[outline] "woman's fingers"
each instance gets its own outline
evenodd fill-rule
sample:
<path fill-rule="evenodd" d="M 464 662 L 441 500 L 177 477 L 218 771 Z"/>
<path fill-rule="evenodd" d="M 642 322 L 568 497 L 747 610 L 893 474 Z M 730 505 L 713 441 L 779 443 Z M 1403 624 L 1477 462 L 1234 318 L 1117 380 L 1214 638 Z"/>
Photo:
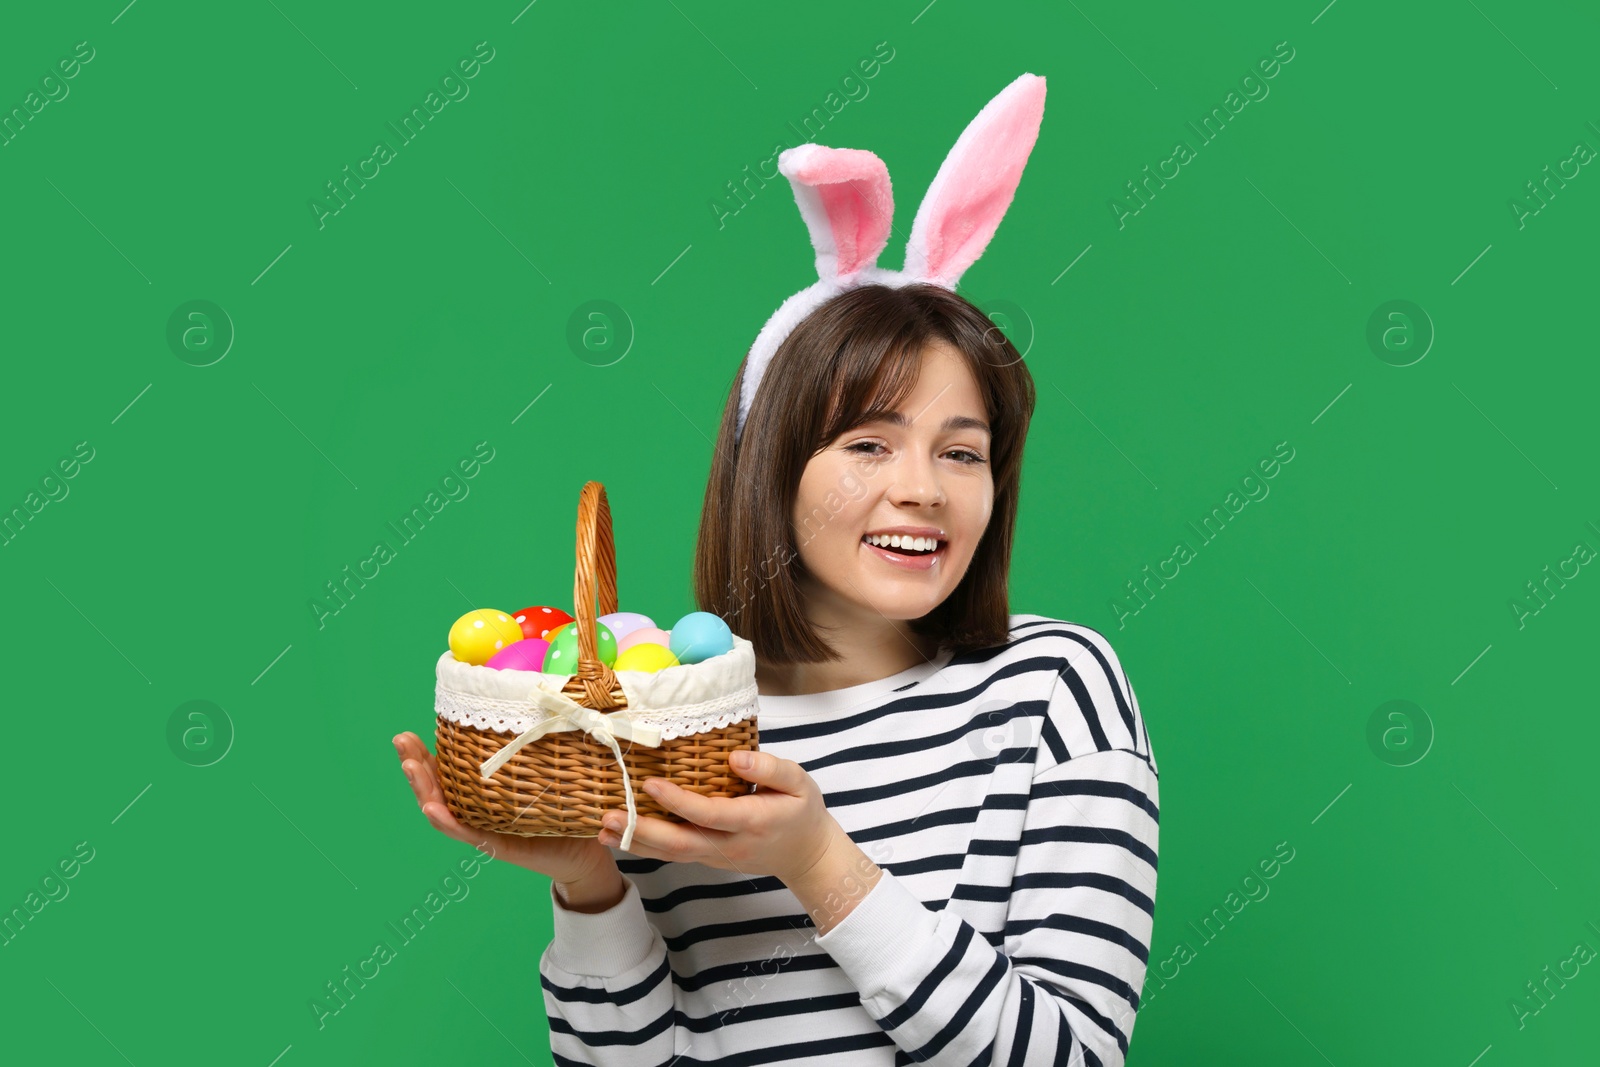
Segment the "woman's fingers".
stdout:
<path fill-rule="evenodd" d="M 711 859 L 711 865 L 720 866 L 719 860 L 731 863 L 721 847 L 728 835 L 722 832 L 674 822 L 649 816 L 639 816 L 628 853 L 638 857 L 679 862 L 693 860 L 704 862 Z M 625 823 L 616 811 L 604 816 L 601 824 L 606 828 L 600 837 L 600 844 L 621 849 L 620 842 Z"/>
<path fill-rule="evenodd" d="M 394 743 L 400 759 L 414 758 L 420 760 L 431 755 L 423 741 L 413 732 L 407 731 L 395 736 Z"/>
<path fill-rule="evenodd" d="M 746 798 L 706 797 L 661 778 L 653 778 L 646 781 L 656 789 L 650 794 L 665 808 L 682 816 L 695 825 L 706 828 L 725 831 L 741 831 L 749 828 L 750 801 Z"/>
<path fill-rule="evenodd" d="M 394 744 L 401 763 L 401 767 L 412 789 L 420 808 L 430 797 L 428 778 L 422 759 L 420 740 L 409 734 L 402 734 L 395 739 Z"/>
<path fill-rule="evenodd" d="M 402 768 L 412 788 L 419 807 L 425 810 L 428 802 L 442 802 L 442 797 L 438 795 L 438 788 L 435 781 L 422 763 L 414 759 L 407 759 L 402 762 Z"/>
<path fill-rule="evenodd" d="M 445 802 L 438 775 L 436 758 L 415 733 L 405 732 L 394 738 L 394 745 L 401 758 L 401 766 L 413 789 L 419 808 L 437 830 L 452 838 L 477 847 L 488 844 L 501 836 L 470 829 L 457 821 Z"/>
<path fill-rule="evenodd" d="M 453 838 L 475 846 L 483 841 L 485 833 L 470 830 L 458 822 L 445 803 L 442 790 L 432 769 L 412 759 L 406 759 L 402 765 L 413 784 L 417 797 L 419 808 L 435 828 Z"/>
<path fill-rule="evenodd" d="M 433 756 L 413 733 L 401 734 L 395 745 L 401 756 L 401 767 L 411 785 L 419 807 L 437 825 L 441 825 L 433 816 L 442 814 L 442 819 L 453 825 L 454 820 L 444 802 L 443 792 L 438 778 L 437 764 Z"/>
<path fill-rule="evenodd" d="M 757 783 L 761 792 L 774 790 L 796 796 L 805 796 L 814 783 L 807 772 L 798 762 L 780 757 L 771 752 L 758 751 L 749 753 L 751 765 L 739 773 L 746 779 Z"/>
<path fill-rule="evenodd" d="M 457 822 L 445 803 L 442 800 L 431 798 L 421 806 L 424 814 L 434 827 L 452 838 L 466 842 L 470 834 L 474 836 L 474 844 L 484 837 L 483 833 L 471 831 Z"/>

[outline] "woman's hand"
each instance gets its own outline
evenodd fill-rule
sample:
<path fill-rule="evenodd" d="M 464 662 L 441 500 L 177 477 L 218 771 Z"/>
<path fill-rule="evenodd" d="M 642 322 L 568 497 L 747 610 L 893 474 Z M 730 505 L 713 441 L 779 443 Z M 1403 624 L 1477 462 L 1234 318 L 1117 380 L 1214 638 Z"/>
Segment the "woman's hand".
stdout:
<path fill-rule="evenodd" d="M 434 827 L 448 836 L 468 844 L 494 857 L 545 875 L 554 882 L 571 884 L 616 871 L 615 859 L 611 852 L 594 838 L 547 836 L 526 837 L 479 830 L 461 825 L 447 808 L 439 779 L 436 758 L 415 733 L 406 732 L 394 737 L 394 744 L 401 760 L 401 766 L 411 784 L 419 807 Z"/>
<path fill-rule="evenodd" d="M 688 819 L 691 826 L 647 816 L 639 816 L 628 853 L 646 858 L 697 863 L 747 875 L 771 875 L 790 885 L 810 871 L 841 838 L 849 841 L 842 828 L 827 810 L 819 787 L 800 764 L 768 752 L 753 752 L 750 767 L 734 767 L 742 777 L 757 784 L 758 792 L 735 798 L 705 797 L 660 778 L 647 778 L 642 787 L 664 807 Z M 601 845 L 619 847 L 627 812 L 612 810 L 602 817 Z"/>

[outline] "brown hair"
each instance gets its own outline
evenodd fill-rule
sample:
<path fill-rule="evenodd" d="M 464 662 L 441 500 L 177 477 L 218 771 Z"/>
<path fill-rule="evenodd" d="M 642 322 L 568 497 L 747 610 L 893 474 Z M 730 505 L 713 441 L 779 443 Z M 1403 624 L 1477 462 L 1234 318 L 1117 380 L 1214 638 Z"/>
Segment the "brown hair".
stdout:
<path fill-rule="evenodd" d="M 1010 637 L 1008 579 L 1025 435 L 1035 406 L 1035 386 L 1018 350 L 983 311 L 953 291 L 930 283 L 901 286 L 863 285 L 828 300 L 799 323 L 776 350 L 754 397 L 741 438 L 735 441 L 743 362 L 726 401 L 705 496 L 694 565 L 693 590 L 699 609 L 721 616 L 735 633 L 751 641 L 759 659 L 779 665 L 841 658 L 808 621 L 793 567 L 805 573 L 796 545 L 792 511 L 803 470 L 809 459 L 843 433 L 893 410 L 915 387 L 925 346 L 942 339 L 963 354 L 983 397 L 991 430 L 990 465 L 994 491 L 992 514 L 966 573 L 951 594 L 929 614 L 908 623 L 911 630 L 959 653 L 1003 644 Z"/>

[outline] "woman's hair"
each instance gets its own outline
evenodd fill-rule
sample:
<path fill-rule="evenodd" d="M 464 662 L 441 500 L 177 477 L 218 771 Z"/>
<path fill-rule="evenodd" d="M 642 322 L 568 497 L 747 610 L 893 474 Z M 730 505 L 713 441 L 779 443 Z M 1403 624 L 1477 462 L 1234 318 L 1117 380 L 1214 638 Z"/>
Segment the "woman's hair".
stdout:
<path fill-rule="evenodd" d="M 743 363 L 730 389 L 717 439 L 698 535 L 692 587 L 699 609 L 716 614 L 752 643 L 759 659 L 781 665 L 841 658 L 808 621 L 796 579 L 805 573 L 795 538 L 813 534 L 795 530 L 794 505 L 803 470 L 809 460 L 841 434 L 894 410 L 917 384 L 924 348 L 942 340 L 962 353 L 983 398 L 991 429 L 990 466 L 994 491 L 991 518 L 961 582 L 941 604 L 908 627 L 958 652 L 998 646 L 1010 637 L 1008 577 L 1025 436 L 1035 405 L 1035 386 L 1018 350 L 983 311 L 951 290 L 935 284 L 918 283 L 895 287 L 867 283 L 828 300 L 800 322 L 776 350 L 748 413 L 742 436 L 735 442 Z M 846 499 L 857 499 L 868 487 L 851 472 L 800 525 L 827 524 Z"/>

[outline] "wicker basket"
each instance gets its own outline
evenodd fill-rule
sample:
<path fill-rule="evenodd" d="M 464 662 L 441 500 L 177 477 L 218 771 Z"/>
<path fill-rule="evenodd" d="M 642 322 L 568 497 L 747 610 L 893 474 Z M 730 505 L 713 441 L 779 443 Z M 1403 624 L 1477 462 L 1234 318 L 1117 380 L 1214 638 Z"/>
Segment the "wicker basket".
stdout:
<path fill-rule="evenodd" d="M 578 669 L 570 677 L 458 663 L 448 651 L 439 659 L 436 695 L 436 753 L 446 805 L 463 826 L 522 836 L 598 836 L 602 814 L 615 808 L 681 823 L 687 820 L 661 806 L 639 787 L 649 777 L 668 778 L 683 788 L 709 797 L 737 797 L 754 791 L 755 785 L 736 774 L 727 762 L 732 751 L 758 749 L 753 649 L 736 634 L 734 651 L 699 663 L 668 667 L 659 672 L 615 672 L 598 658 L 596 618 L 618 611 L 617 575 L 609 504 L 602 484 L 591 480 L 582 487 L 578 512 L 574 603 L 579 649 Z M 515 750 L 487 778 L 481 772 L 513 745 Z M 556 729 L 516 745 L 523 735 L 552 727 Z M 683 735 L 687 720 L 710 728 Z M 660 744 L 640 743 L 653 736 Z"/>

